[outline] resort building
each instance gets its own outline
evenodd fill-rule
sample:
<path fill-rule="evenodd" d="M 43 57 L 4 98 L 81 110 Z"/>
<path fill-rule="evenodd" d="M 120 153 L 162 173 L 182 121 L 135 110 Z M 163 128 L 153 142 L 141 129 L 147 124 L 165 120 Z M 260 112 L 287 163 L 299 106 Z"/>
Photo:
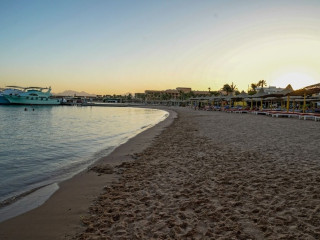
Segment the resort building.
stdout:
<path fill-rule="evenodd" d="M 176 90 L 179 90 L 177 91 L 185 93 L 189 93 L 193 90 L 191 88 L 177 87 Z"/>
<path fill-rule="evenodd" d="M 145 100 L 145 93 L 135 93 L 134 96 L 135 99 Z"/>
<path fill-rule="evenodd" d="M 267 87 L 263 87 L 264 92 L 268 94 L 273 94 L 278 92 L 282 92 L 281 91 L 285 89 L 283 88 L 278 88 L 274 86 L 271 86 Z M 256 90 L 258 92 L 260 91 L 261 87 L 257 87 Z"/>
<path fill-rule="evenodd" d="M 197 96 L 209 96 L 212 94 L 208 91 L 193 91 L 194 95 Z"/>

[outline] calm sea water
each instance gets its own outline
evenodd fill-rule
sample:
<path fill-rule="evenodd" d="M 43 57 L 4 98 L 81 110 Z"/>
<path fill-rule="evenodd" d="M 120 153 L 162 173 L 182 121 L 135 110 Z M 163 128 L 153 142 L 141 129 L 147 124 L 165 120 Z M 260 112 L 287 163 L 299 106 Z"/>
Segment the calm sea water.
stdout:
<path fill-rule="evenodd" d="M 168 113 L 164 111 L 140 108 L 96 107 L 45 106 L 34 107 L 34 112 L 30 106 L 26 112 L 23 106 L 0 106 L 0 202 L 11 197 L 41 186 L 61 181 L 72 176 L 85 168 L 94 161 L 110 153 L 113 149 L 144 130 L 156 124 L 167 117 Z"/>

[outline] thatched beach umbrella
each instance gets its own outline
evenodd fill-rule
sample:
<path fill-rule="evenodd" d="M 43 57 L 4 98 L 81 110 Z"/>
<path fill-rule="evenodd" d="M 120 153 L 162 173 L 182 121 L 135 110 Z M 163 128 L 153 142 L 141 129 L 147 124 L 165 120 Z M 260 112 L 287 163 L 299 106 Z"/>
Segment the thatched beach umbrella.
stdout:
<path fill-rule="evenodd" d="M 289 111 L 289 110 L 290 95 L 289 94 L 294 91 L 291 85 L 289 84 L 286 88 L 281 91 L 269 94 L 268 93 L 268 98 L 272 98 L 270 97 L 277 98 L 281 98 L 285 96 L 287 96 L 287 111 Z M 281 105 L 282 107 L 282 102 Z"/>
<path fill-rule="evenodd" d="M 306 87 L 292 92 L 287 95 L 294 96 L 302 96 L 304 97 L 303 106 L 303 113 L 305 113 L 306 107 L 306 97 L 313 94 L 320 93 L 320 83 L 317 84 L 309 86 Z"/>
<path fill-rule="evenodd" d="M 295 96 L 304 96 L 304 94 L 310 95 L 318 93 L 320 93 L 320 83 L 317 84 L 309 86 L 306 87 L 292 92 L 291 94 L 290 92 L 290 95 Z"/>
<path fill-rule="evenodd" d="M 228 102 L 230 102 L 230 108 L 232 104 L 232 98 L 234 97 L 233 93 L 229 93 L 228 95 L 223 97 L 223 99 L 227 101 Z"/>
<path fill-rule="evenodd" d="M 283 100 L 287 102 L 287 104 L 286 109 L 288 113 L 290 107 L 289 106 L 289 102 L 291 101 L 293 102 L 293 106 L 295 106 L 295 103 L 299 102 L 299 110 L 301 105 L 300 102 L 303 102 L 303 98 L 300 96 L 292 96 L 288 95 L 281 98 L 283 99 Z M 295 110 L 295 108 L 293 108 L 293 113 Z"/>
<path fill-rule="evenodd" d="M 277 97 L 266 97 L 264 100 L 268 103 L 269 101 L 272 109 L 273 101 L 277 99 Z"/>
<path fill-rule="evenodd" d="M 249 95 L 243 91 L 238 95 L 235 97 L 239 98 L 243 98 L 241 99 L 248 98 Z"/>
<path fill-rule="evenodd" d="M 285 89 L 280 92 L 280 94 L 284 95 L 282 96 L 287 96 L 287 112 L 289 112 L 290 98 L 290 93 L 292 93 L 294 91 L 291 85 L 289 84 Z"/>
<path fill-rule="evenodd" d="M 204 104 L 209 102 L 210 98 L 211 97 L 192 97 L 194 98 L 190 98 L 189 100 L 191 103 L 191 105 L 196 106 L 202 106 Z"/>
<path fill-rule="evenodd" d="M 220 95 L 212 97 L 211 100 L 214 102 L 219 102 L 220 100 L 221 104 L 220 102 L 221 108 L 222 106 L 222 100 L 224 96 L 220 93 Z"/>
<path fill-rule="evenodd" d="M 209 99 L 209 100 L 212 104 L 214 107 L 216 103 L 220 101 L 221 101 L 222 95 L 218 95 L 220 96 L 211 96 Z"/>
<path fill-rule="evenodd" d="M 267 97 L 269 94 L 264 92 L 264 90 L 265 89 L 261 88 L 258 93 L 257 93 L 253 95 L 247 96 L 252 99 L 253 102 L 253 99 L 260 99 L 261 101 L 261 111 L 263 108 L 262 106 L 263 102 L 263 98 Z M 251 103 L 251 110 L 252 108 L 252 101 Z"/>
<path fill-rule="evenodd" d="M 244 106 L 245 99 L 248 98 L 249 95 L 243 91 L 238 95 L 234 96 L 233 99 L 234 101 L 241 100 L 242 100 L 243 106 Z"/>

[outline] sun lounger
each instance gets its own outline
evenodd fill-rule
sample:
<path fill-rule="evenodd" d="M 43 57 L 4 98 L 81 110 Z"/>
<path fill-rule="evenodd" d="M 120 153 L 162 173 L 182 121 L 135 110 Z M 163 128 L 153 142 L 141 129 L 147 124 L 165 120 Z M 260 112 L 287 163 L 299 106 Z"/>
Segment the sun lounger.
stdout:
<path fill-rule="evenodd" d="M 269 111 L 263 110 L 259 110 L 261 111 L 256 111 L 255 114 L 258 115 L 267 115 Z"/>
<path fill-rule="evenodd" d="M 240 114 L 249 112 L 246 110 L 244 110 L 240 108 L 231 108 L 230 110 L 229 108 L 227 112 L 234 113 L 239 113 Z"/>
<path fill-rule="evenodd" d="M 304 113 L 289 111 L 289 112 L 277 110 L 278 109 L 274 110 L 251 110 L 236 108 L 228 108 L 223 111 L 230 113 L 240 113 L 238 114 L 246 113 L 250 113 L 258 115 L 265 115 L 278 118 L 279 117 L 284 117 L 291 118 L 296 117 L 300 119 L 306 120 L 310 119 L 311 120 L 320 121 L 320 114 L 318 113 Z"/>
<path fill-rule="evenodd" d="M 298 116 L 299 114 L 299 119 L 308 120 L 313 120 L 317 121 L 320 116 L 320 114 L 314 113 L 299 113 Z"/>
<path fill-rule="evenodd" d="M 276 118 L 281 117 L 289 117 L 287 118 L 293 117 L 297 117 L 298 115 L 297 113 L 289 112 L 272 112 L 270 115 L 273 117 L 278 117 Z"/>
<path fill-rule="evenodd" d="M 298 114 L 299 118 L 299 119 L 308 120 L 308 119 L 313 120 L 315 119 L 315 116 L 313 114 L 307 113 L 300 113 Z"/>
<path fill-rule="evenodd" d="M 240 113 L 238 114 L 247 113 L 249 112 L 246 110 L 237 110 L 233 112 L 236 113 Z"/>

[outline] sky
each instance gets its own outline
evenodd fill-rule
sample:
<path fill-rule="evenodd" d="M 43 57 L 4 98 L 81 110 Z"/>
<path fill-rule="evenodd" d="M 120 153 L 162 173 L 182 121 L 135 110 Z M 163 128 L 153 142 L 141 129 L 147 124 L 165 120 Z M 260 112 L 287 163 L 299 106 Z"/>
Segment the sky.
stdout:
<path fill-rule="evenodd" d="M 320 82 L 320 0 L 314 0 L 251 0 L 160 0 L 49 0 L 29 1 L 0 0 L 0 88 L 8 85 L 52 87 L 52 91 L 57 93 L 66 90 L 84 91 L 97 94 L 118 94 L 143 92 L 148 89 L 153 90 L 175 89 L 177 87 L 190 87 L 194 90 L 219 90 L 225 84 L 233 83 L 241 90 L 247 91 L 250 85 L 264 79 L 268 85 L 283 87 L 290 83 L 296 89 Z"/>

